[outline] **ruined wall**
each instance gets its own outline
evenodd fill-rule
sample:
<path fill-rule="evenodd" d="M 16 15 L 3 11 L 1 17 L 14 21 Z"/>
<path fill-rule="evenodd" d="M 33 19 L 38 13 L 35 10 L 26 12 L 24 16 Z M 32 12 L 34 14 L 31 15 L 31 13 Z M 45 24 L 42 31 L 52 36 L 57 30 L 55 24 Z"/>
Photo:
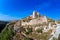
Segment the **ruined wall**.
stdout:
<path fill-rule="evenodd" d="M 38 17 L 40 18 L 33 19 L 29 22 L 22 22 L 22 25 L 31 25 L 42 24 L 45 22 L 46 24 L 48 22 L 46 16 L 41 16 L 43 17 Z"/>
<path fill-rule="evenodd" d="M 39 24 L 43 24 L 44 22 L 47 23 L 47 19 L 46 16 L 41 16 L 43 17 L 40 17 L 36 19 L 31 20 L 29 23 L 31 25 Z"/>

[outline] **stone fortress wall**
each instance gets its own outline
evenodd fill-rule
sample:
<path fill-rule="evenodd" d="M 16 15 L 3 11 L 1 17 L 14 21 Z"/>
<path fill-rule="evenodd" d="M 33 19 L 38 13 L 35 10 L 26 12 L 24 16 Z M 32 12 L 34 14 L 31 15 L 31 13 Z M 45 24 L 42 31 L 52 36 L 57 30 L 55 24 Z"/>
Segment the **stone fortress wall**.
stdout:
<path fill-rule="evenodd" d="M 45 16 L 40 16 L 39 12 L 33 11 L 33 15 L 29 16 L 33 18 L 32 19 L 30 22 L 22 22 L 22 25 L 32 25 L 41 24 L 45 22 L 45 23 L 49 22 L 47 21 L 47 17 Z"/>

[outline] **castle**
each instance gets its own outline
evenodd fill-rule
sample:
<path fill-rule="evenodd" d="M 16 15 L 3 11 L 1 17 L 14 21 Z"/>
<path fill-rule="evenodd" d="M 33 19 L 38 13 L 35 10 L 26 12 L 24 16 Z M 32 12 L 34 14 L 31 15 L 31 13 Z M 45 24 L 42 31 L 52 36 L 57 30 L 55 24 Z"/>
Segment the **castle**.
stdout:
<path fill-rule="evenodd" d="M 47 22 L 47 17 L 45 16 L 41 16 L 39 12 L 33 11 L 33 13 L 30 17 L 33 19 L 28 22 L 22 22 L 22 25 L 33 25 L 46 23 L 47 25 L 48 20 Z"/>
<path fill-rule="evenodd" d="M 46 16 L 41 16 L 39 12 L 33 11 L 33 14 L 26 18 L 30 18 L 28 17 L 32 18 L 29 22 L 20 20 L 16 22 L 16 24 L 14 26 L 14 30 L 16 30 L 20 28 L 21 26 L 24 27 L 24 28 L 27 32 L 27 28 L 26 30 L 27 26 L 30 28 L 32 28 L 33 31 L 36 31 L 38 29 L 42 29 L 43 27 L 43 30 L 41 31 L 45 32 L 49 32 L 47 31 L 52 30 L 50 35 L 53 35 L 54 34 L 56 30 L 55 27 L 56 25 L 51 26 L 51 23 L 48 23 L 48 20 Z M 48 26 L 46 25 L 42 26 L 39 24 L 45 24 L 43 23 L 48 24 Z M 34 26 L 37 25 L 38 25 L 38 26 Z M 18 32 L 19 34 L 19 29 Z M 41 26 L 39 26 L 39 25 L 40 25 Z"/>

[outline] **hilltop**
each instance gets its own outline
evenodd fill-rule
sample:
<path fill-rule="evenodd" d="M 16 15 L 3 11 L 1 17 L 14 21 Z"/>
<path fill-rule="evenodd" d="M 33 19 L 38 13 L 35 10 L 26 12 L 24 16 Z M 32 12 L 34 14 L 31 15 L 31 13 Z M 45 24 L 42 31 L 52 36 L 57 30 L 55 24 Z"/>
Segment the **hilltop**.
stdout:
<path fill-rule="evenodd" d="M 50 18 L 45 17 L 47 16 L 41 16 L 39 12 L 33 11 L 32 15 L 29 16 L 20 20 L 13 21 L 9 22 L 6 26 L 2 31 L 0 34 L 0 38 L 1 38 L 0 40 L 49 40 L 50 38 L 51 37 L 55 34 L 57 26 L 58 23 L 59 25 L 60 22 L 52 19 Z M 2 37 L 3 37 L 4 38 L 2 38 Z"/>

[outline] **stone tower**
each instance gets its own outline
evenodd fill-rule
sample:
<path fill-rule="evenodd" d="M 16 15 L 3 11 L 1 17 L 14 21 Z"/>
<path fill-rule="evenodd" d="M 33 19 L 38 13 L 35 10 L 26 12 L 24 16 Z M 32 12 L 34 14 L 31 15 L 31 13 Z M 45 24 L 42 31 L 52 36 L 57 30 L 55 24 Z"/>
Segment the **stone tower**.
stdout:
<path fill-rule="evenodd" d="M 36 18 L 36 13 L 37 12 L 33 11 L 33 18 Z"/>
<path fill-rule="evenodd" d="M 33 11 L 33 18 L 37 18 L 41 16 L 40 15 L 39 12 Z"/>
<path fill-rule="evenodd" d="M 40 15 L 38 11 L 37 13 L 37 17 L 40 17 Z"/>

